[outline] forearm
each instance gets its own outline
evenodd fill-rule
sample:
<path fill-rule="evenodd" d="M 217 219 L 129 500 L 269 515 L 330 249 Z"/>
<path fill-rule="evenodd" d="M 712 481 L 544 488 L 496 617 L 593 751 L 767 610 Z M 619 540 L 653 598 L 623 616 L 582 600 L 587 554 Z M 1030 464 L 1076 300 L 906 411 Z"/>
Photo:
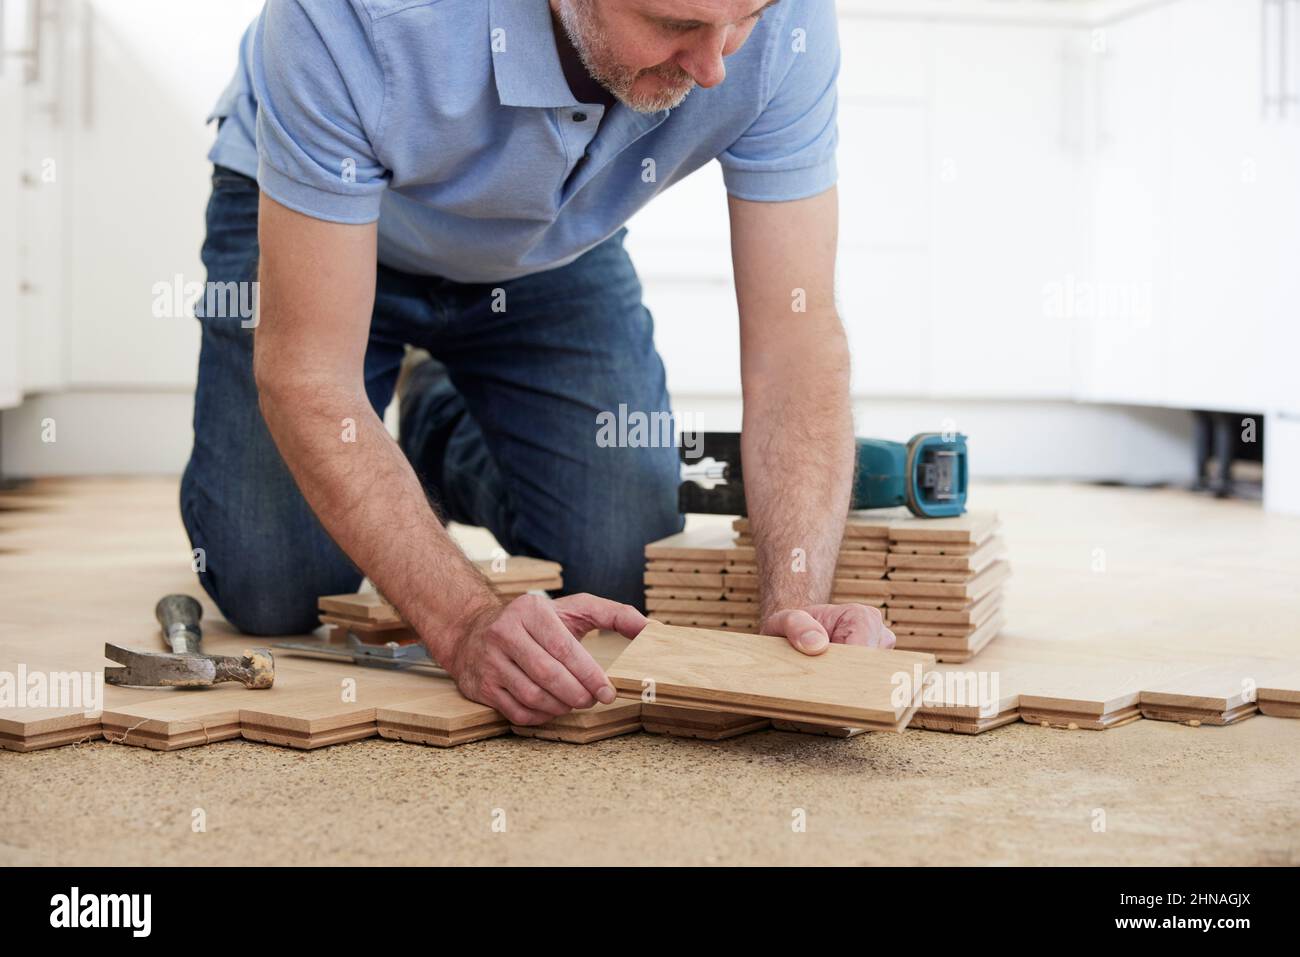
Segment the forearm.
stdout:
<path fill-rule="evenodd" d="M 837 192 L 832 189 L 802 200 L 761 203 L 729 198 L 732 232 L 732 254 L 740 319 L 744 422 L 742 440 L 745 494 L 756 551 L 762 630 L 769 635 L 782 635 L 804 654 L 820 654 L 832 643 L 892 647 L 894 641 L 878 610 L 856 603 L 830 604 L 853 478 L 855 449 L 849 391 L 848 343 L 835 306 L 834 278 L 837 243 Z"/>
<path fill-rule="evenodd" d="M 500 605 L 484 578 L 451 539 L 432 509 L 411 466 L 369 405 L 364 389 L 264 371 L 259 380 L 260 403 L 265 420 L 302 493 L 332 538 L 395 606 L 437 656 L 446 654 L 468 620 Z"/>
<path fill-rule="evenodd" d="M 847 345 L 838 318 L 830 311 L 819 317 L 811 314 L 792 319 L 803 327 L 779 352 L 780 362 L 758 363 L 746 378 L 742 456 L 745 466 L 746 497 L 760 581 L 761 620 L 780 610 L 829 602 L 850 494 L 854 464 L 853 422 L 849 397 L 849 366 Z"/>

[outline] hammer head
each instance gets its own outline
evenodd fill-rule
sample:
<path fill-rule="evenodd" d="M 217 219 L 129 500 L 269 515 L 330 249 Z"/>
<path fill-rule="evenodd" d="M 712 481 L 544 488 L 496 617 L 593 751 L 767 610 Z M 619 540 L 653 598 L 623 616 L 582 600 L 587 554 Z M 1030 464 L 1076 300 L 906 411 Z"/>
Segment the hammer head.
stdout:
<path fill-rule="evenodd" d="M 243 657 L 144 652 L 126 649 L 112 644 L 105 644 L 105 657 L 125 667 L 105 668 L 105 681 L 110 684 L 149 687 L 197 688 L 210 686 L 220 681 L 238 681 L 251 689 L 271 688 L 274 678 L 274 660 L 268 649 L 249 649 Z"/>

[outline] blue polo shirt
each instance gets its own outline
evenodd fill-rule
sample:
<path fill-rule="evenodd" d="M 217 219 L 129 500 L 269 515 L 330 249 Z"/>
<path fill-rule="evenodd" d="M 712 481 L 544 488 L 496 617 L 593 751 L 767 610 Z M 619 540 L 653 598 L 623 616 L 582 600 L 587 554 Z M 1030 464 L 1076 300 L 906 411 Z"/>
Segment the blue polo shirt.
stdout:
<path fill-rule="evenodd" d="M 816 195 L 835 184 L 836 84 L 840 58 L 833 0 L 782 0 L 765 12 L 743 47 L 725 60 L 727 79 L 714 89 L 695 88 L 675 110 L 650 114 L 576 101 L 564 78 L 546 0 L 269 0 L 242 40 L 238 71 L 211 114 L 223 122 L 209 159 L 250 176 L 277 202 L 317 219 L 351 224 L 378 221 L 380 262 L 395 269 L 467 282 L 501 281 L 566 264 L 610 236 L 655 195 L 716 158 L 730 194 L 751 201 L 785 201 Z"/>

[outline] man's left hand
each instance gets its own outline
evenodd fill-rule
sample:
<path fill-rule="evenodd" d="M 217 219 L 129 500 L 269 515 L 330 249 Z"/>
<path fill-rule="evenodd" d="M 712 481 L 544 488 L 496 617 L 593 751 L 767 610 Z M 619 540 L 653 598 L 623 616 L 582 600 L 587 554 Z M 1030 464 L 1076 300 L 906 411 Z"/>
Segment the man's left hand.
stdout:
<path fill-rule="evenodd" d="M 760 630 L 763 634 L 786 637 L 794 648 L 808 655 L 822 654 L 830 643 L 837 643 L 891 649 L 896 643 L 895 635 L 886 627 L 880 610 L 872 606 L 857 604 L 821 604 L 799 609 L 779 611 L 767 617 Z"/>

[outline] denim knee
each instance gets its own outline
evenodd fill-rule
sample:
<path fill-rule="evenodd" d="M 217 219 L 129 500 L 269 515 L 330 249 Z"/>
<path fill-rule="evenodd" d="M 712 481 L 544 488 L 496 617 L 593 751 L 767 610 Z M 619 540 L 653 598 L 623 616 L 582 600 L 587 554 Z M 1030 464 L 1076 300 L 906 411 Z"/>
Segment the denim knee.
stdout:
<path fill-rule="evenodd" d="M 202 583 L 229 623 L 245 635 L 270 636 L 302 634 L 313 630 L 320 625 L 316 602 L 320 595 L 316 590 L 277 584 L 274 576 L 269 577 L 250 571 L 232 573 L 228 569 L 219 575 L 199 575 Z"/>
<path fill-rule="evenodd" d="M 215 505 L 203 506 L 204 497 L 193 492 L 188 472 L 182 483 L 182 517 L 194 551 L 194 566 L 200 583 L 231 626 L 248 635 L 267 636 L 301 634 L 319 627 L 318 600 L 321 595 L 354 592 L 359 585 L 362 575 L 327 537 L 313 544 L 305 534 L 299 549 L 270 548 L 256 521 L 223 512 Z"/>

